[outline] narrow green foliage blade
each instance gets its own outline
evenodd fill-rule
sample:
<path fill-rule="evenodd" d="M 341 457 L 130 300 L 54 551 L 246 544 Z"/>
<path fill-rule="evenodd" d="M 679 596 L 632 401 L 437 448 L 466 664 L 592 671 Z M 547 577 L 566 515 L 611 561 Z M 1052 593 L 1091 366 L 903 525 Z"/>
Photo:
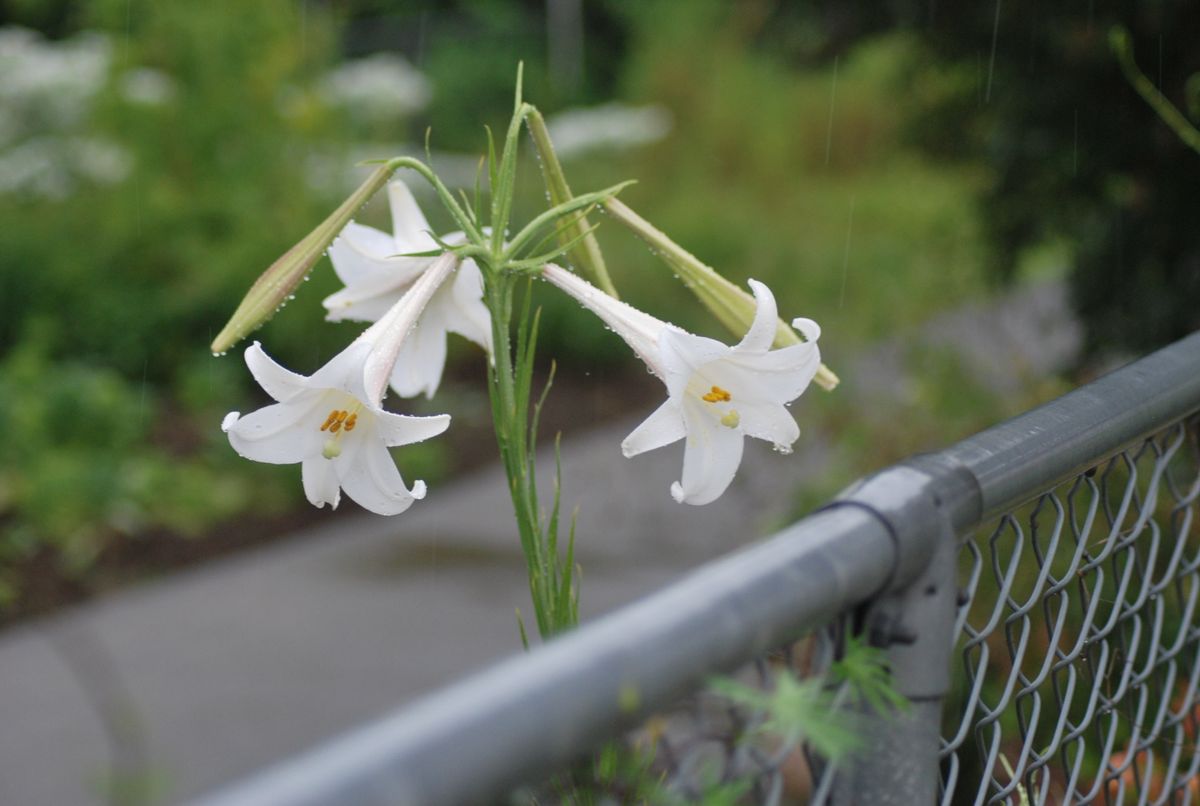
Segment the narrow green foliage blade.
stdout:
<path fill-rule="evenodd" d="M 485 169 L 486 158 L 481 156 L 478 163 L 475 177 L 473 203 L 474 220 L 478 223 L 482 221 L 482 176 Z"/>
<path fill-rule="evenodd" d="M 517 257 L 546 226 L 556 225 L 559 219 L 589 207 L 609 201 L 625 188 L 635 183 L 635 180 L 628 180 L 599 191 L 582 194 L 560 204 L 555 205 L 537 216 L 512 238 L 504 253 L 506 258 Z"/>
<path fill-rule="evenodd" d="M 525 651 L 529 651 L 529 641 L 522 615 L 519 608 L 515 608 L 515 612 L 521 641 Z"/>
<path fill-rule="evenodd" d="M 514 98 L 514 108 L 503 147 L 496 183 L 492 189 L 492 238 L 493 248 L 499 251 L 503 244 L 513 199 L 520 128 L 523 116 L 522 99 L 521 101 L 523 65 L 519 63 Z"/>

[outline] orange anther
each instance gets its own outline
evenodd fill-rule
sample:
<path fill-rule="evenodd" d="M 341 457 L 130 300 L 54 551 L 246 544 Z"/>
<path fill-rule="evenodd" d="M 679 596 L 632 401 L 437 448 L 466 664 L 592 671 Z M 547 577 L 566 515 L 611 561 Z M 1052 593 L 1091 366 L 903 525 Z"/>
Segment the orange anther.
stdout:
<path fill-rule="evenodd" d="M 731 401 L 732 397 L 731 393 L 713 384 L 710 391 L 702 396 L 702 400 L 709 403 L 726 402 Z"/>
<path fill-rule="evenodd" d="M 348 418 L 345 423 L 345 427 L 346 431 L 352 431 L 356 425 L 357 417 L 357 413 L 353 413 L 355 414 L 350 414 Z"/>
<path fill-rule="evenodd" d="M 351 414 L 345 410 L 333 409 L 319 430 L 323 431 L 338 432 Z M 348 430 L 353 427 L 351 425 Z"/>

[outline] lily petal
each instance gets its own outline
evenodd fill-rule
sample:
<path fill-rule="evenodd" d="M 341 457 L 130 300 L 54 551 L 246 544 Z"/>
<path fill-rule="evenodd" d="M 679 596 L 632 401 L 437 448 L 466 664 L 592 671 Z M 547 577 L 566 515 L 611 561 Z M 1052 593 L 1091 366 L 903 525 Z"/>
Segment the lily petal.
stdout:
<path fill-rule="evenodd" d="M 668 400 L 661 405 L 626 437 L 621 446 L 623 455 L 628 458 L 672 443 L 686 436 L 684 421 L 678 405 L 674 400 Z"/>
<path fill-rule="evenodd" d="M 404 291 L 404 286 L 386 290 L 382 293 L 372 293 L 361 286 L 352 287 L 348 286 L 326 298 L 322 303 L 327 310 L 326 321 L 336 322 L 345 320 L 367 322 L 375 322 L 384 315 Z"/>
<path fill-rule="evenodd" d="M 669 327 L 666 323 L 612 297 L 566 269 L 553 264 L 546 264 L 542 270 L 542 276 L 586 307 L 598 316 L 632 348 L 654 373 L 662 377 L 663 371 L 659 358 L 658 341 L 663 330 Z"/>
<path fill-rule="evenodd" d="M 342 391 L 362 401 L 368 401 L 369 397 L 365 391 L 364 365 L 372 353 L 373 344 L 363 341 L 361 337 L 332 358 L 308 379 L 309 387 L 317 389 L 334 389 Z"/>
<path fill-rule="evenodd" d="M 732 355 L 717 369 L 712 370 L 713 374 L 727 378 L 729 384 L 737 388 L 746 388 L 747 382 L 760 391 L 757 396 L 783 403 L 791 402 L 807 388 L 821 365 L 820 353 L 815 343 L 803 343 L 764 353 Z"/>
<path fill-rule="evenodd" d="M 346 226 L 339 235 L 338 240 L 345 246 L 353 249 L 363 256 L 373 256 L 385 257 L 396 253 L 395 238 L 378 229 L 351 221 Z"/>
<path fill-rule="evenodd" d="M 717 361 L 729 354 L 730 348 L 717 340 L 688 333 L 677 328 L 668 327 L 659 335 L 658 344 L 660 362 L 664 370 L 663 380 L 667 387 L 668 393 L 673 399 L 679 399 L 684 393 L 694 373 L 700 368 Z"/>
<path fill-rule="evenodd" d="M 430 265 L 433 259 L 396 257 L 397 249 L 385 234 L 371 231 L 387 239 L 389 244 L 386 251 L 369 251 L 342 235 L 330 247 L 328 253 L 336 274 L 347 287 L 325 299 L 322 304 L 331 312 L 328 318 L 333 320 L 346 318 L 373 321 L 380 317 L 368 318 L 368 312 L 349 313 L 345 309 L 362 304 L 374 296 L 385 297 L 384 311 L 399 297 L 404 288 L 416 280 Z"/>
<path fill-rule="evenodd" d="M 753 351 L 768 351 L 773 344 L 777 327 L 777 308 L 774 295 L 766 285 L 752 278 L 748 283 L 753 291 L 757 305 L 751 325 L 741 342 L 732 348 L 734 352 Z"/>
<path fill-rule="evenodd" d="M 697 405 L 685 400 L 683 407 L 687 433 L 682 480 L 671 485 L 671 493 L 677 502 L 695 505 L 703 505 L 712 502 L 724 492 L 732 481 L 742 458 L 744 440 L 741 431 L 719 425 Z"/>
<path fill-rule="evenodd" d="M 800 317 L 796 317 L 791 323 L 793 328 L 799 331 L 804 338 L 806 342 L 816 342 L 820 337 L 822 332 L 818 323 L 811 319 Z"/>
<path fill-rule="evenodd" d="M 438 327 L 435 323 L 425 320 L 417 324 L 402 344 L 389 378 L 389 385 L 400 397 L 414 397 L 423 393 L 428 398 L 432 398 L 439 386 L 447 355 L 446 330 Z"/>
<path fill-rule="evenodd" d="M 406 511 L 416 499 L 424 496 L 425 488 L 423 482 L 417 482 L 412 491 L 407 489 L 391 455 L 382 444 L 374 440 L 368 440 L 363 443 L 356 456 L 351 457 L 344 454 L 331 462 L 337 467 L 340 483 L 348 496 L 365 509 L 381 515 L 394 515 Z"/>
<path fill-rule="evenodd" d="M 395 447 L 411 444 L 437 436 L 447 430 L 451 421 L 450 415 L 418 416 L 396 414 L 380 410 L 376 415 L 376 425 L 380 437 L 385 445 Z"/>
<path fill-rule="evenodd" d="M 446 328 L 483 347 L 490 355 L 492 351 L 492 339 L 490 314 L 482 300 L 483 292 L 483 280 L 482 275 L 475 261 L 469 259 L 462 262 L 450 289 L 445 289 L 451 296 L 454 314 L 446 318 Z"/>
<path fill-rule="evenodd" d="M 256 340 L 245 350 L 244 357 L 246 363 L 257 383 L 277 402 L 286 402 L 309 388 L 308 378 L 292 372 L 283 367 L 267 356 L 260 343 Z"/>
<path fill-rule="evenodd" d="M 319 508 L 328 502 L 332 509 L 336 509 L 340 501 L 341 490 L 333 461 L 319 455 L 305 459 L 302 463 L 302 480 L 306 497 L 310 503 Z"/>
<path fill-rule="evenodd" d="M 439 378 L 445 355 L 445 327 L 439 322 L 438 309 L 426 310 L 453 272 L 458 268 L 459 260 L 455 254 L 447 252 L 434 259 L 429 267 L 405 292 L 386 314 L 360 335 L 357 341 L 372 344 L 372 351 L 365 361 L 364 380 L 367 397 L 360 398 L 377 406 L 382 399 L 403 349 L 417 340 L 422 340 L 424 349 L 440 351 L 427 358 L 431 361 L 436 360 L 438 372 L 432 380 L 435 388 Z"/>
<path fill-rule="evenodd" d="M 407 184 L 399 179 L 394 179 L 389 184 L 387 189 L 393 227 L 393 240 L 395 251 L 423 251 L 436 247 L 436 243 L 429 235 L 430 227 Z"/>
<path fill-rule="evenodd" d="M 792 445 L 800 434 L 800 429 L 794 418 L 784 406 L 775 402 L 744 401 L 736 407 L 739 417 L 739 427 L 746 435 L 771 442 L 778 451 L 790 452 Z"/>
<path fill-rule="evenodd" d="M 279 403 L 267 406 L 230 422 L 228 418 L 223 424 L 232 446 L 239 455 L 252 460 L 273 464 L 290 464 L 302 461 L 305 457 L 319 452 L 321 439 L 316 412 L 319 398 L 306 398 L 301 404 Z M 313 420 L 312 427 L 304 428 L 304 420 Z"/>

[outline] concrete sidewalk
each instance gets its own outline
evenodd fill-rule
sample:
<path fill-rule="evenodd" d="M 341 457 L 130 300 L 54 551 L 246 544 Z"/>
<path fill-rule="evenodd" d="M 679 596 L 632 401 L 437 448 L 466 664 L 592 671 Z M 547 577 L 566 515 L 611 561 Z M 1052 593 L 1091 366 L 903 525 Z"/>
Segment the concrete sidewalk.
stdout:
<path fill-rule="evenodd" d="M 326 738 L 521 648 L 513 608 L 520 606 L 534 632 L 524 570 L 504 480 L 496 469 L 432 489 L 428 498 L 395 519 L 353 514 L 283 543 L 200 568 L 16 630 L 0 637 L 0 805 L 55 806 L 102 802 L 100 792 L 115 748 L 80 682 L 140 725 L 141 738 L 124 752 L 126 766 L 143 767 L 163 782 L 167 802 L 203 792 Z M 699 508 L 676 505 L 667 490 L 681 469 L 681 446 L 624 461 L 618 445 L 635 420 L 568 442 L 563 452 L 566 504 L 579 503 L 578 556 L 585 573 L 581 596 L 585 617 L 621 605 L 708 559 L 754 539 L 783 517 L 797 476 L 821 467 L 821 447 L 809 443 L 790 460 L 756 444 L 733 487 L 718 506 Z M 138 743 L 144 743 L 149 757 L 136 759 Z"/>
<path fill-rule="evenodd" d="M 0 805 L 67 806 L 105 802 L 103 785 L 111 765 L 152 777 L 161 785 L 159 802 L 176 802 L 250 773 L 519 650 L 514 607 L 533 619 L 505 482 L 497 468 L 431 489 L 429 497 L 395 519 L 350 514 L 292 539 L 165 579 L 0 635 Z M 719 502 L 702 508 L 677 505 L 667 491 L 682 467 L 682 443 L 626 461 L 618 445 L 641 417 L 563 442 L 564 507 L 577 506 L 584 619 L 618 606 L 782 525 L 797 487 L 826 468 L 831 449 L 807 431 L 787 458 L 750 439 L 740 474 Z M 1000 394 L 1015 377 L 1041 376 L 1065 365 L 1078 347 L 1078 331 L 1066 313 L 1061 288 L 1027 289 L 995 305 L 940 317 L 919 339 L 956 348 Z M 902 354 L 886 346 L 857 360 L 840 362 L 848 402 L 865 393 L 875 407 L 904 385 Z"/>

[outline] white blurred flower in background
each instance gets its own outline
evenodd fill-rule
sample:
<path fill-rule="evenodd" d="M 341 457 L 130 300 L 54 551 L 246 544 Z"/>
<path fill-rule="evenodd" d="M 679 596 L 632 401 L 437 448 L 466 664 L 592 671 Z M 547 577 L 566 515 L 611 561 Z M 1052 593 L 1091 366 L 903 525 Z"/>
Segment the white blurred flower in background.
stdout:
<path fill-rule="evenodd" d="M 0 28 L 0 193 L 23 194 L 45 198 L 64 198 L 72 193 L 80 181 L 108 184 L 119 182 L 129 174 L 134 160 L 129 152 L 116 142 L 87 134 L 86 127 L 94 99 L 108 81 L 112 63 L 112 46 L 108 37 L 98 32 L 84 32 L 60 42 L 47 41 L 38 32 L 18 27 Z M 160 87 L 170 81 L 163 75 Z"/>
<path fill-rule="evenodd" d="M 146 106 L 156 106 L 164 104 L 174 99 L 177 92 L 175 84 L 171 77 L 161 71 L 146 67 L 138 67 L 126 71 L 121 77 L 119 87 L 123 98 L 131 103 Z"/>
<path fill-rule="evenodd" d="M 617 103 L 611 103 L 594 107 L 569 109 L 547 117 L 547 126 L 557 154 L 563 160 L 597 149 L 625 149 L 662 140 L 672 129 L 672 120 L 669 110 L 659 105 L 633 106 Z"/>
<path fill-rule="evenodd" d="M 400 55 L 393 53 L 377 53 L 360 59 L 346 61 L 326 74 L 320 84 L 321 97 L 329 104 L 366 123 L 384 123 L 402 119 L 423 109 L 433 96 L 430 82 Z"/>
<path fill-rule="evenodd" d="M 48 42 L 36 31 L 14 26 L 0 28 L 0 120 L 0 147 L 20 137 L 49 130 L 58 131 L 81 124 L 90 110 L 91 101 L 106 82 L 111 62 L 112 48 L 108 37 L 96 32 L 84 32 L 60 42 Z"/>

